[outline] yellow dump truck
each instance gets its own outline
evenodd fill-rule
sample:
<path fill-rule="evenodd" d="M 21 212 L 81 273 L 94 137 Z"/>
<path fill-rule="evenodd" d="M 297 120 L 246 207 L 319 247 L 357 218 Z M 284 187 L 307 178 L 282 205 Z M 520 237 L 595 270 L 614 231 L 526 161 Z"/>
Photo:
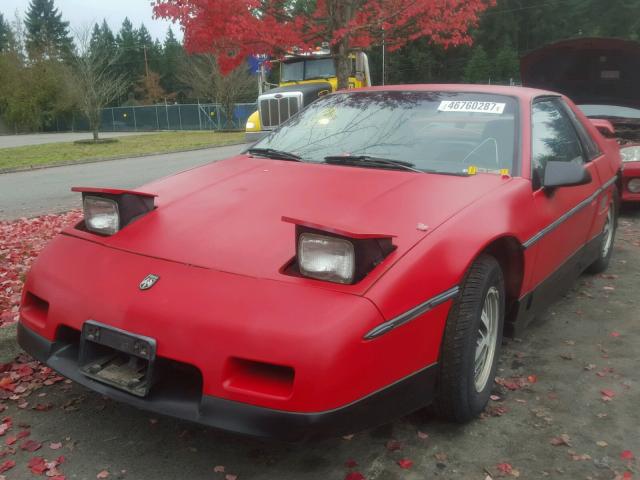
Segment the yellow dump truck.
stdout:
<path fill-rule="evenodd" d="M 255 142 L 319 97 L 337 90 L 337 79 L 334 58 L 328 49 L 320 48 L 310 53 L 293 53 L 285 56 L 281 59 L 271 63 L 275 68 L 280 67 L 280 82 L 277 86 L 266 82 L 266 70 L 262 66 L 259 73 L 259 84 L 258 110 L 251 115 L 246 124 L 246 136 L 247 142 Z M 364 52 L 354 52 L 349 56 L 352 60 L 349 81 L 349 88 L 357 88 L 371 85 L 368 57 Z"/>

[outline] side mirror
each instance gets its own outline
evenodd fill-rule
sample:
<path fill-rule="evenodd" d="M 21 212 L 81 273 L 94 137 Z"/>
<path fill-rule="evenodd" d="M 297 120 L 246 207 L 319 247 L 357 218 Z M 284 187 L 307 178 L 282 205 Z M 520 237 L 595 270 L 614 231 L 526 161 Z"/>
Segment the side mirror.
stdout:
<path fill-rule="evenodd" d="M 595 126 L 602 135 L 607 138 L 615 138 L 615 129 L 613 125 L 609 120 L 603 119 L 590 119 L 591 123 Z"/>
<path fill-rule="evenodd" d="M 573 162 L 547 161 L 545 168 L 543 183 L 543 188 L 550 188 L 574 186 L 589 184 L 592 180 L 591 174 L 583 165 Z"/>

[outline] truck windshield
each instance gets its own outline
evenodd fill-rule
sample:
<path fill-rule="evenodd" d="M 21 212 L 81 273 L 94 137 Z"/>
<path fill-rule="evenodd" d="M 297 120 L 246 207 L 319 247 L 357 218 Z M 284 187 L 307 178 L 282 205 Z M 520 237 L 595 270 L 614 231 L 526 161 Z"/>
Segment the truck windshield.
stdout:
<path fill-rule="evenodd" d="M 292 153 L 309 162 L 329 163 L 335 161 L 335 156 L 354 157 L 373 157 L 404 162 L 417 169 L 429 172 L 460 174 L 478 172 L 497 173 L 512 172 L 516 163 L 516 123 L 518 104 L 514 98 L 500 95 L 460 92 L 395 91 L 370 91 L 366 92 L 347 92 L 328 95 L 314 102 L 267 137 L 256 144 L 256 148 L 268 148 Z"/>
<path fill-rule="evenodd" d="M 323 78 L 332 77 L 336 75 L 333 58 L 324 58 L 322 59 L 313 59 L 290 62 L 282 64 L 281 82 L 299 81 L 317 78 Z"/>

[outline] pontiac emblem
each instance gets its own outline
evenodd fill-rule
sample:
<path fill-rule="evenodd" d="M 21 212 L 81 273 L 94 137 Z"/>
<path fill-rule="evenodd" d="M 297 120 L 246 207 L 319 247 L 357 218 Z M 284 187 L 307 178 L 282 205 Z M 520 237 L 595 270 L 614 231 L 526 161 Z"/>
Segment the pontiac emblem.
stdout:
<path fill-rule="evenodd" d="M 140 290 L 147 290 L 154 286 L 156 284 L 160 277 L 157 275 L 153 274 L 149 274 L 140 282 L 139 286 Z"/>

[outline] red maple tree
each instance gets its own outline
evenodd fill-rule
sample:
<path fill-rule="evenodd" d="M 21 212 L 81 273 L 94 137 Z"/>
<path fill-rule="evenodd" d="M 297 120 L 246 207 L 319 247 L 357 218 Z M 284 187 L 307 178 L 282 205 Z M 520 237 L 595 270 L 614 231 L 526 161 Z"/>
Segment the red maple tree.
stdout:
<path fill-rule="evenodd" d="M 423 37 L 430 38 L 432 42 L 446 46 L 471 43 L 468 29 L 476 24 L 480 13 L 494 4 L 494 0 L 154 0 L 154 11 L 156 16 L 177 21 L 184 28 L 186 49 L 192 53 L 212 53 L 216 55 L 222 72 L 229 72 L 250 55 L 263 54 L 278 56 L 295 47 L 305 50 L 314 48 L 327 41 L 335 58 L 339 89 L 348 87 L 349 53 L 355 49 L 380 44 L 383 36 L 390 51 L 400 48 L 408 42 Z"/>

